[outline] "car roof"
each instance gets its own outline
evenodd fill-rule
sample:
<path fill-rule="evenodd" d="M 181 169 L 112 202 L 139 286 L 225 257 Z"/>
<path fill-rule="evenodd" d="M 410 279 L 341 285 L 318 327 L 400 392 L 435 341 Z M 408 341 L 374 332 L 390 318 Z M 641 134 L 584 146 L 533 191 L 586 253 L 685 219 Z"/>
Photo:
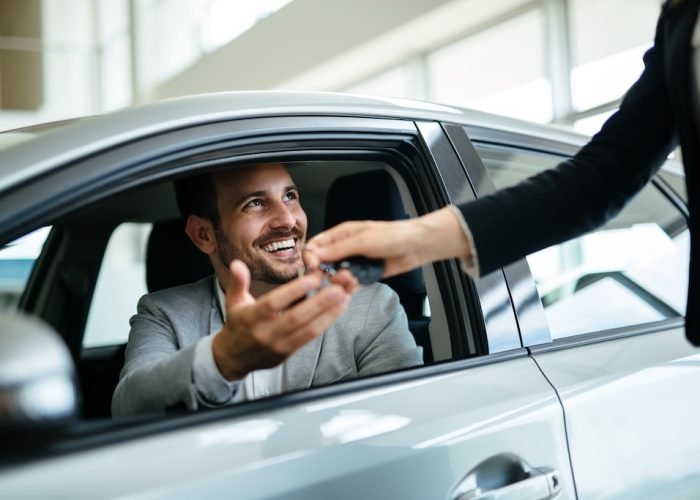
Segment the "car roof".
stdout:
<path fill-rule="evenodd" d="M 0 133 L 0 192 L 55 167 L 131 140 L 180 128 L 219 121 L 244 118 L 303 115 L 368 117 L 439 121 L 521 133 L 540 138 L 574 144 L 583 144 L 586 137 L 566 129 L 532 123 L 451 106 L 412 100 L 323 92 L 294 92 L 264 91 L 260 92 L 224 92 L 175 98 L 144 105 L 130 107 L 122 110 L 81 120 L 69 120 L 54 127 L 48 126 L 32 127 Z"/>

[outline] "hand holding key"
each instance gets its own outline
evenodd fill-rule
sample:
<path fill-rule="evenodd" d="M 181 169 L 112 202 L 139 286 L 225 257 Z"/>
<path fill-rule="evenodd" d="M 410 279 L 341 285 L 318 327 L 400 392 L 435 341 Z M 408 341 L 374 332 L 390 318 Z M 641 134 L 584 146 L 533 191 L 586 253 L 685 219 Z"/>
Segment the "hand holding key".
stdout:
<path fill-rule="evenodd" d="M 335 262 L 355 256 L 361 256 L 385 261 L 382 277 L 388 277 L 403 273 L 430 262 L 455 257 L 471 257 L 470 246 L 457 217 L 450 209 L 445 208 L 415 219 L 386 222 L 374 221 L 355 221 L 342 223 L 317 235 L 307 243 L 304 261 L 312 267 L 319 267 L 322 263 Z"/>
<path fill-rule="evenodd" d="M 384 261 L 380 259 L 371 259 L 366 257 L 354 256 L 339 261 L 334 263 L 320 263 L 318 267 L 322 271 L 332 276 L 346 269 L 361 285 L 368 285 L 377 282 L 382 278 L 384 271 Z"/>

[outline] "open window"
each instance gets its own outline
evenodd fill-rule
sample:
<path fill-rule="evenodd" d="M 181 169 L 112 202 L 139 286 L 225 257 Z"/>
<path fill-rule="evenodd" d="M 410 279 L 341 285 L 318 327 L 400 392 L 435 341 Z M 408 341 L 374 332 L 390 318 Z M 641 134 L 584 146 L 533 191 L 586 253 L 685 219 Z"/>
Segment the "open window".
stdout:
<path fill-rule="evenodd" d="M 173 193 L 172 178 L 250 163 L 250 158 L 232 158 L 223 150 L 204 161 L 185 157 L 165 165 L 167 174 L 113 193 L 52 220 L 62 237 L 38 271 L 32 308 L 50 322 L 64 337 L 78 365 L 80 386 L 83 396 L 83 415 L 90 418 L 108 417 L 111 397 L 124 361 L 124 350 L 129 330 L 128 320 L 140 295 L 153 290 L 152 281 L 164 276 L 171 281 L 158 287 L 178 285 L 183 269 L 187 280 L 193 281 L 212 270 L 184 234 Z M 344 154 L 309 154 L 281 155 L 277 154 L 255 155 L 255 162 L 283 161 L 299 188 L 303 207 L 309 219 L 308 236 L 344 220 L 368 218 L 390 220 L 414 216 L 435 208 L 437 194 L 426 187 L 435 182 L 434 173 L 415 153 L 411 161 L 404 155 L 391 156 L 385 153 Z M 466 357 L 475 354 L 462 351 L 461 346 L 476 343 L 463 340 L 471 327 L 455 317 L 457 295 L 451 292 L 446 265 L 441 262 L 386 281 L 398 296 L 407 316 L 410 333 L 423 351 L 425 365 Z M 183 259 L 197 264 L 181 265 Z M 176 242 L 167 239 L 179 234 Z"/>
<path fill-rule="evenodd" d="M 98 246 L 90 239 L 73 240 L 74 252 L 84 255 L 103 249 L 94 290 L 88 309 L 87 322 L 80 355 L 81 379 L 87 414 L 91 416 L 107 416 L 111 394 L 118 380 L 129 330 L 129 317 L 136 312 L 135 304 L 141 294 L 197 281 L 213 273 L 206 256 L 197 250 L 185 234 L 183 224 L 176 207 L 172 182 L 168 180 L 119 195 L 65 222 L 70 234 L 75 228 L 101 224 L 108 219 L 113 230 Z M 302 206 L 307 215 L 309 236 L 345 220 L 393 220 L 405 218 L 418 212 L 408 184 L 397 170 L 385 161 L 326 160 L 294 161 L 284 163 L 300 192 Z M 423 351 L 423 360 L 425 364 L 452 359 L 450 331 L 446 326 L 444 305 L 440 288 L 426 286 L 438 282 L 432 265 L 384 281 L 398 296 L 407 316 L 410 333 Z M 92 245 L 92 251 L 77 247 Z M 433 323 L 434 315 L 441 319 Z"/>

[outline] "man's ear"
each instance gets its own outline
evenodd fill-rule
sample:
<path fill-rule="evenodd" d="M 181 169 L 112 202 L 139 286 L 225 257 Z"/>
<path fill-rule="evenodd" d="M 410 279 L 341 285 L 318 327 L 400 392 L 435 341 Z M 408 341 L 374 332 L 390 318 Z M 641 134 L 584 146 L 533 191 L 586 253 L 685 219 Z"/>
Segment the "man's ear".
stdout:
<path fill-rule="evenodd" d="M 205 218 L 194 215 L 190 215 L 187 220 L 185 226 L 185 230 L 188 236 L 194 244 L 196 246 L 203 252 L 208 255 L 211 255 L 216 249 L 216 243 L 213 225 L 211 221 Z"/>

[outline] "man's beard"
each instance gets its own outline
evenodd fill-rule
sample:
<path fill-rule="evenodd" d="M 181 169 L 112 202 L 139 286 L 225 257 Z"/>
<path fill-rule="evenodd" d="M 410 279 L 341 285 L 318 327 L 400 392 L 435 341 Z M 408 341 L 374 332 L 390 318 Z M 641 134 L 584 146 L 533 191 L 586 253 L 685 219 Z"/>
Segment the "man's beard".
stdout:
<path fill-rule="evenodd" d="M 222 229 L 216 226 L 214 230 L 218 254 L 223 264 L 228 268 L 234 259 L 238 259 L 244 262 L 250 271 L 251 279 L 277 285 L 286 283 L 297 277 L 297 271 L 294 267 L 286 271 L 276 269 L 267 261 L 256 255 L 248 258 L 237 251 L 231 243 Z M 303 236 L 296 230 L 281 232 L 280 231 L 268 233 L 264 238 L 266 240 L 289 238 L 297 238 L 298 244 L 303 241 Z M 254 245 L 260 248 L 261 244 Z M 256 241 L 264 239 L 260 238 Z"/>

